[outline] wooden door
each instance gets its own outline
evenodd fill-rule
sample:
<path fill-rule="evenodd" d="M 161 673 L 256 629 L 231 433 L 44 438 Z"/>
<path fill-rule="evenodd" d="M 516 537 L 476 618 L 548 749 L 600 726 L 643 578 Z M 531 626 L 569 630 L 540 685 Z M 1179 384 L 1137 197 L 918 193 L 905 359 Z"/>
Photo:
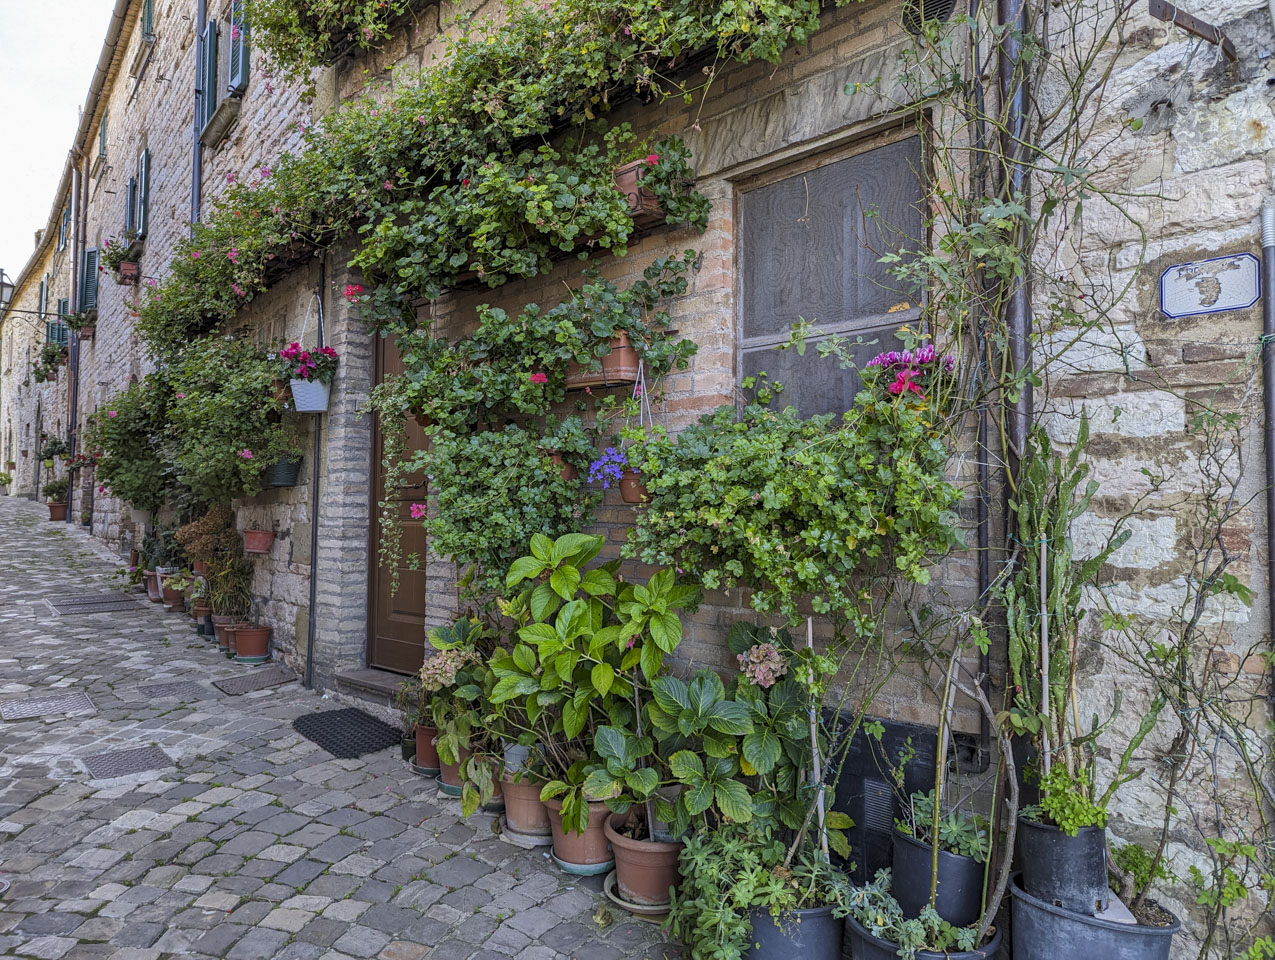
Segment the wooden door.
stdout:
<path fill-rule="evenodd" d="M 410 485 L 389 491 L 388 497 L 395 505 L 402 532 L 398 561 L 398 582 L 396 590 L 392 590 L 392 576 L 380 560 L 381 517 L 380 502 L 386 497 L 384 468 L 382 464 L 383 439 L 378 424 L 373 429 L 374 469 L 372 486 L 370 561 L 371 569 L 369 607 L 368 666 L 403 673 L 412 673 L 419 669 L 423 661 L 425 639 L 427 538 L 420 522 L 410 518 L 411 504 L 425 502 L 424 477 L 413 481 Z M 403 371 L 396 344 L 388 338 L 378 338 L 376 362 L 377 382 Z M 414 421 L 407 421 L 407 451 L 418 449 L 424 444 L 424 435 Z M 418 562 L 409 562 L 414 555 Z"/>

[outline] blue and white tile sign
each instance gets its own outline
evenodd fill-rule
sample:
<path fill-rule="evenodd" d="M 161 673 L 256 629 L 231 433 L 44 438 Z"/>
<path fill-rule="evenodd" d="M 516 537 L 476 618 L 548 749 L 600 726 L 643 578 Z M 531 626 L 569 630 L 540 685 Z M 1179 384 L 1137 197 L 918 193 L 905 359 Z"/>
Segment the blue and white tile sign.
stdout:
<path fill-rule="evenodd" d="M 1260 262 L 1254 254 L 1242 253 L 1171 266 L 1162 273 L 1160 281 L 1160 310 L 1168 318 L 1181 318 L 1244 309 L 1253 306 L 1260 298 Z"/>

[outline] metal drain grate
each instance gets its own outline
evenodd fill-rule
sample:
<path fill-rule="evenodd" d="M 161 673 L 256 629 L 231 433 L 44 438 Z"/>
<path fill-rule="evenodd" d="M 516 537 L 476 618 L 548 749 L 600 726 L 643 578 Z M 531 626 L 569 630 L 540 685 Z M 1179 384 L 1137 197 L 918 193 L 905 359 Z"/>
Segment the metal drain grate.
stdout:
<path fill-rule="evenodd" d="M 343 759 L 352 759 L 364 754 L 382 750 L 401 742 L 402 731 L 356 708 L 347 708 L 304 715 L 293 721 L 292 726 L 295 731 L 310 740 L 335 757 Z"/>
<path fill-rule="evenodd" d="M 252 671 L 243 675 L 220 681 L 215 681 L 214 685 L 225 693 L 231 695 L 240 695 L 297 680 L 296 674 L 279 664 L 272 664 L 264 668 Z"/>
<path fill-rule="evenodd" d="M 52 611 L 60 616 L 134 610 L 140 606 L 139 602 L 126 594 L 117 591 L 105 594 L 73 595 L 59 597 L 47 601 Z"/>
<path fill-rule="evenodd" d="M 163 750 L 154 746 L 114 751 L 81 758 L 94 779 L 105 779 L 129 775 L 173 766 L 174 762 Z"/>
<path fill-rule="evenodd" d="M 135 692 L 135 699 L 150 699 L 179 698 L 183 700 L 195 700 L 211 698 L 217 695 L 202 684 L 194 681 L 178 681 L 138 687 Z"/>
<path fill-rule="evenodd" d="M 78 713 L 86 711 L 95 712 L 95 708 L 88 696 L 81 692 L 56 696 L 49 696 L 0 701 L 0 718 L 6 721 L 29 719 L 49 715 Z"/>

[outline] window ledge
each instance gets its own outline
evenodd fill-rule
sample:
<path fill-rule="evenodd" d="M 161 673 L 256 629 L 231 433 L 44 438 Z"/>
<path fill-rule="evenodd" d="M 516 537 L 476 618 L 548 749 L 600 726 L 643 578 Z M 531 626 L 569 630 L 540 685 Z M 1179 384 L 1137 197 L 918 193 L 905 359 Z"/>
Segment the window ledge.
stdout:
<path fill-rule="evenodd" d="M 225 137 L 230 127 L 237 118 L 241 108 L 242 102 L 241 98 L 233 97 L 227 97 L 220 102 L 200 135 L 200 142 L 209 149 L 215 148 Z"/>
<path fill-rule="evenodd" d="M 153 34 L 148 36 L 143 35 L 139 41 L 138 47 L 129 70 L 129 77 L 140 80 L 152 55 L 156 42 L 156 38 Z"/>

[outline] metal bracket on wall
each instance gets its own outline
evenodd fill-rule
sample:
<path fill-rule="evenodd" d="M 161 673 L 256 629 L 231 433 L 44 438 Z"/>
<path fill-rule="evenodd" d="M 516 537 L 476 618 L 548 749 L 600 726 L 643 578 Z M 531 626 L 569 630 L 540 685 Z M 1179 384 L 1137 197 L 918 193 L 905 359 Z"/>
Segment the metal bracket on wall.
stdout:
<path fill-rule="evenodd" d="M 1238 61 L 1238 54 L 1233 43 L 1218 27 L 1206 22 L 1191 14 L 1187 13 L 1166 0 L 1148 0 L 1148 8 L 1150 15 L 1160 20 L 1171 23 L 1198 37 L 1218 46 L 1230 62 Z"/>

